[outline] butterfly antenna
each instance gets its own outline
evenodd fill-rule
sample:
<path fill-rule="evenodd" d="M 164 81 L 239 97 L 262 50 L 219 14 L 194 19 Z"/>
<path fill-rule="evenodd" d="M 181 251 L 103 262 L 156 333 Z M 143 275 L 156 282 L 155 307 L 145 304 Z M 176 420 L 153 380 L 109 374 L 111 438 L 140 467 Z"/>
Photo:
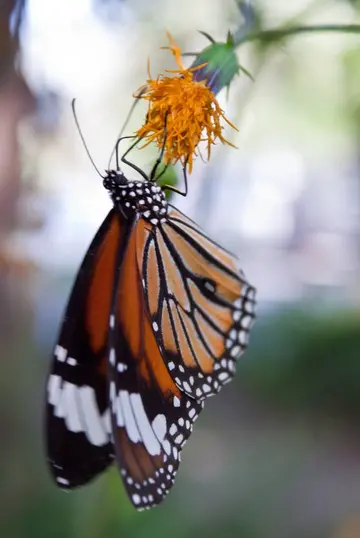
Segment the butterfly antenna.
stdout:
<path fill-rule="evenodd" d="M 93 159 L 90 153 L 86 143 L 83 135 L 78 121 L 75 107 L 75 103 L 76 99 L 74 98 L 72 101 L 72 109 L 75 122 L 85 150 L 93 166 L 102 179 L 104 177 L 100 172 Z"/>
<path fill-rule="evenodd" d="M 117 137 L 117 141 L 114 146 L 112 151 L 110 157 L 108 164 L 108 169 L 110 169 L 111 162 L 113 158 L 115 152 L 118 145 L 118 142 L 125 130 L 128 124 L 133 112 L 141 97 L 146 91 L 148 87 L 143 87 L 145 88 L 142 88 L 139 94 L 135 96 L 135 100 L 131 106 L 122 128 L 121 129 Z"/>

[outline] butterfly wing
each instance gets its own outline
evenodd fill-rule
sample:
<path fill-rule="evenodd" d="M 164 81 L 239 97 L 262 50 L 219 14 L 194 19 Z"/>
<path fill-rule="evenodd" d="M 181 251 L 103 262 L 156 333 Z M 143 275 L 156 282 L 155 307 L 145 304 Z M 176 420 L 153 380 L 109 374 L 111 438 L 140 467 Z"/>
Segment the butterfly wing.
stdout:
<path fill-rule="evenodd" d="M 100 228 L 89 248 L 77 276 L 65 314 L 63 323 L 55 350 L 47 385 L 46 428 L 46 442 L 48 459 L 53 476 L 60 487 L 71 488 L 82 485 L 94 477 L 109 465 L 115 456 L 110 434 L 111 428 L 108 404 L 107 367 L 107 344 L 109 317 L 116 265 L 116 257 L 124 235 L 119 215 L 112 209 Z"/>
<path fill-rule="evenodd" d="M 137 259 L 139 228 L 145 222 L 140 218 L 131 232 L 119 274 L 118 295 L 113 307 L 109 346 L 110 398 L 111 416 L 116 456 L 130 500 L 137 509 L 149 508 L 161 502 L 173 485 L 180 460 L 180 451 L 191 433 L 193 424 L 202 408 L 202 403 L 197 402 L 180 391 L 173 381 L 165 365 L 152 329 L 146 308 Z M 150 231 L 154 227 L 145 223 L 146 228 Z"/>
<path fill-rule="evenodd" d="M 142 255 L 137 258 L 143 277 L 143 290 L 155 337 L 170 373 L 177 386 L 188 395 L 200 401 L 218 392 L 225 383 L 229 382 L 235 373 L 236 361 L 247 346 L 249 333 L 254 317 L 255 290 L 246 280 L 242 272 L 238 270 L 236 258 L 206 236 L 196 224 L 173 207 L 165 223 L 151 231 L 144 229 Z"/>

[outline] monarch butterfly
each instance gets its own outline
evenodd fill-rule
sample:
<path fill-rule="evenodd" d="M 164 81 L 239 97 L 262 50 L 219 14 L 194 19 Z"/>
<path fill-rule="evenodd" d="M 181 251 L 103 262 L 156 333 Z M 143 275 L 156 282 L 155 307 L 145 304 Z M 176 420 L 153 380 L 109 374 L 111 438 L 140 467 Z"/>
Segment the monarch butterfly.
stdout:
<path fill-rule="evenodd" d="M 59 487 L 69 489 L 85 484 L 116 460 L 129 498 L 136 509 L 150 508 L 160 503 L 173 485 L 180 460 L 180 453 L 207 398 L 217 393 L 233 377 L 237 359 L 247 346 L 249 330 L 254 317 L 255 291 L 238 269 L 236 258 L 206 236 L 196 224 L 167 202 L 164 192 L 156 183 L 155 174 L 161 155 L 149 176 L 125 159 L 131 147 L 121 159 L 142 174 L 144 181 L 129 181 L 117 166 L 103 177 L 104 187 L 109 191 L 113 206 L 89 247 L 76 278 L 55 349 L 47 385 L 46 426 L 47 455 L 52 474 Z M 187 189 L 186 170 L 184 166 L 185 193 Z"/>

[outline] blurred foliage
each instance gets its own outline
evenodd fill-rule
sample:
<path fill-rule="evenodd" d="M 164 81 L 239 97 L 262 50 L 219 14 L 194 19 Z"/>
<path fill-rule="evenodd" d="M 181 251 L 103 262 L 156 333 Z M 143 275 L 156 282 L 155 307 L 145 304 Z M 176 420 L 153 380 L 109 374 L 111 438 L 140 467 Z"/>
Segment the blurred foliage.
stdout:
<path fill-rule="evenodd" d="M 345 311 L 320 317 L 313 313 L 314 307 L 310 305 L 308 310 L 290 310 L 262 321 L 253 330 L 251 345 L 245 359 L 239 368 L 239 378 L 250 387 L 252 394 L 266 400 L 288 412 L 292 410 L 310 411 L 316 413 L 323 412 L 327 414 L 350 419 L 360 419 L 360 393 L 359 389 L 360 369 L 359 353 L 360 345 L 359 327 L 360 323 L 360 312 L 351 312 Z"/>

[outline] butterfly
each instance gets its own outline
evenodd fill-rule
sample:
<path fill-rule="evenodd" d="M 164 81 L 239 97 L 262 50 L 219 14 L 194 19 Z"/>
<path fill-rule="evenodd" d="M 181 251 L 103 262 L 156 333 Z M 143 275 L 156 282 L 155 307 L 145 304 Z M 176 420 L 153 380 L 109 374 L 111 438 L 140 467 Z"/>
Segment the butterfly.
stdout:
<path fill-rule="evenodd" d="M 129 181 L 117 166 L 103 175 L 103 183 L 110 195 L 113 206 L 91 243 L 77 275 L 65 313 L 47 381 L 46 424 L 46 451 L 51 472 L 58 486 L 68 490 L 85 484 L 115 461 L 118 467 L 130 500 L 138 511 L 159 504 L 172 487 L 180 463 L 181 451 L 207 398 L 218 393 L 234 376 L 237 360 L 247 346 L 249 333 L 254 318 L 255 290 L 247 281 L 235 257 L 209 238 L 195 223 L 165 200 L 165 187 L 157 186 L 154 171 L 148 176 L 124 158 L 127 153 L 121 159 L 142 174 L 142 180 Z M 187 192 L 186 167 L 184 177 Z"/>

